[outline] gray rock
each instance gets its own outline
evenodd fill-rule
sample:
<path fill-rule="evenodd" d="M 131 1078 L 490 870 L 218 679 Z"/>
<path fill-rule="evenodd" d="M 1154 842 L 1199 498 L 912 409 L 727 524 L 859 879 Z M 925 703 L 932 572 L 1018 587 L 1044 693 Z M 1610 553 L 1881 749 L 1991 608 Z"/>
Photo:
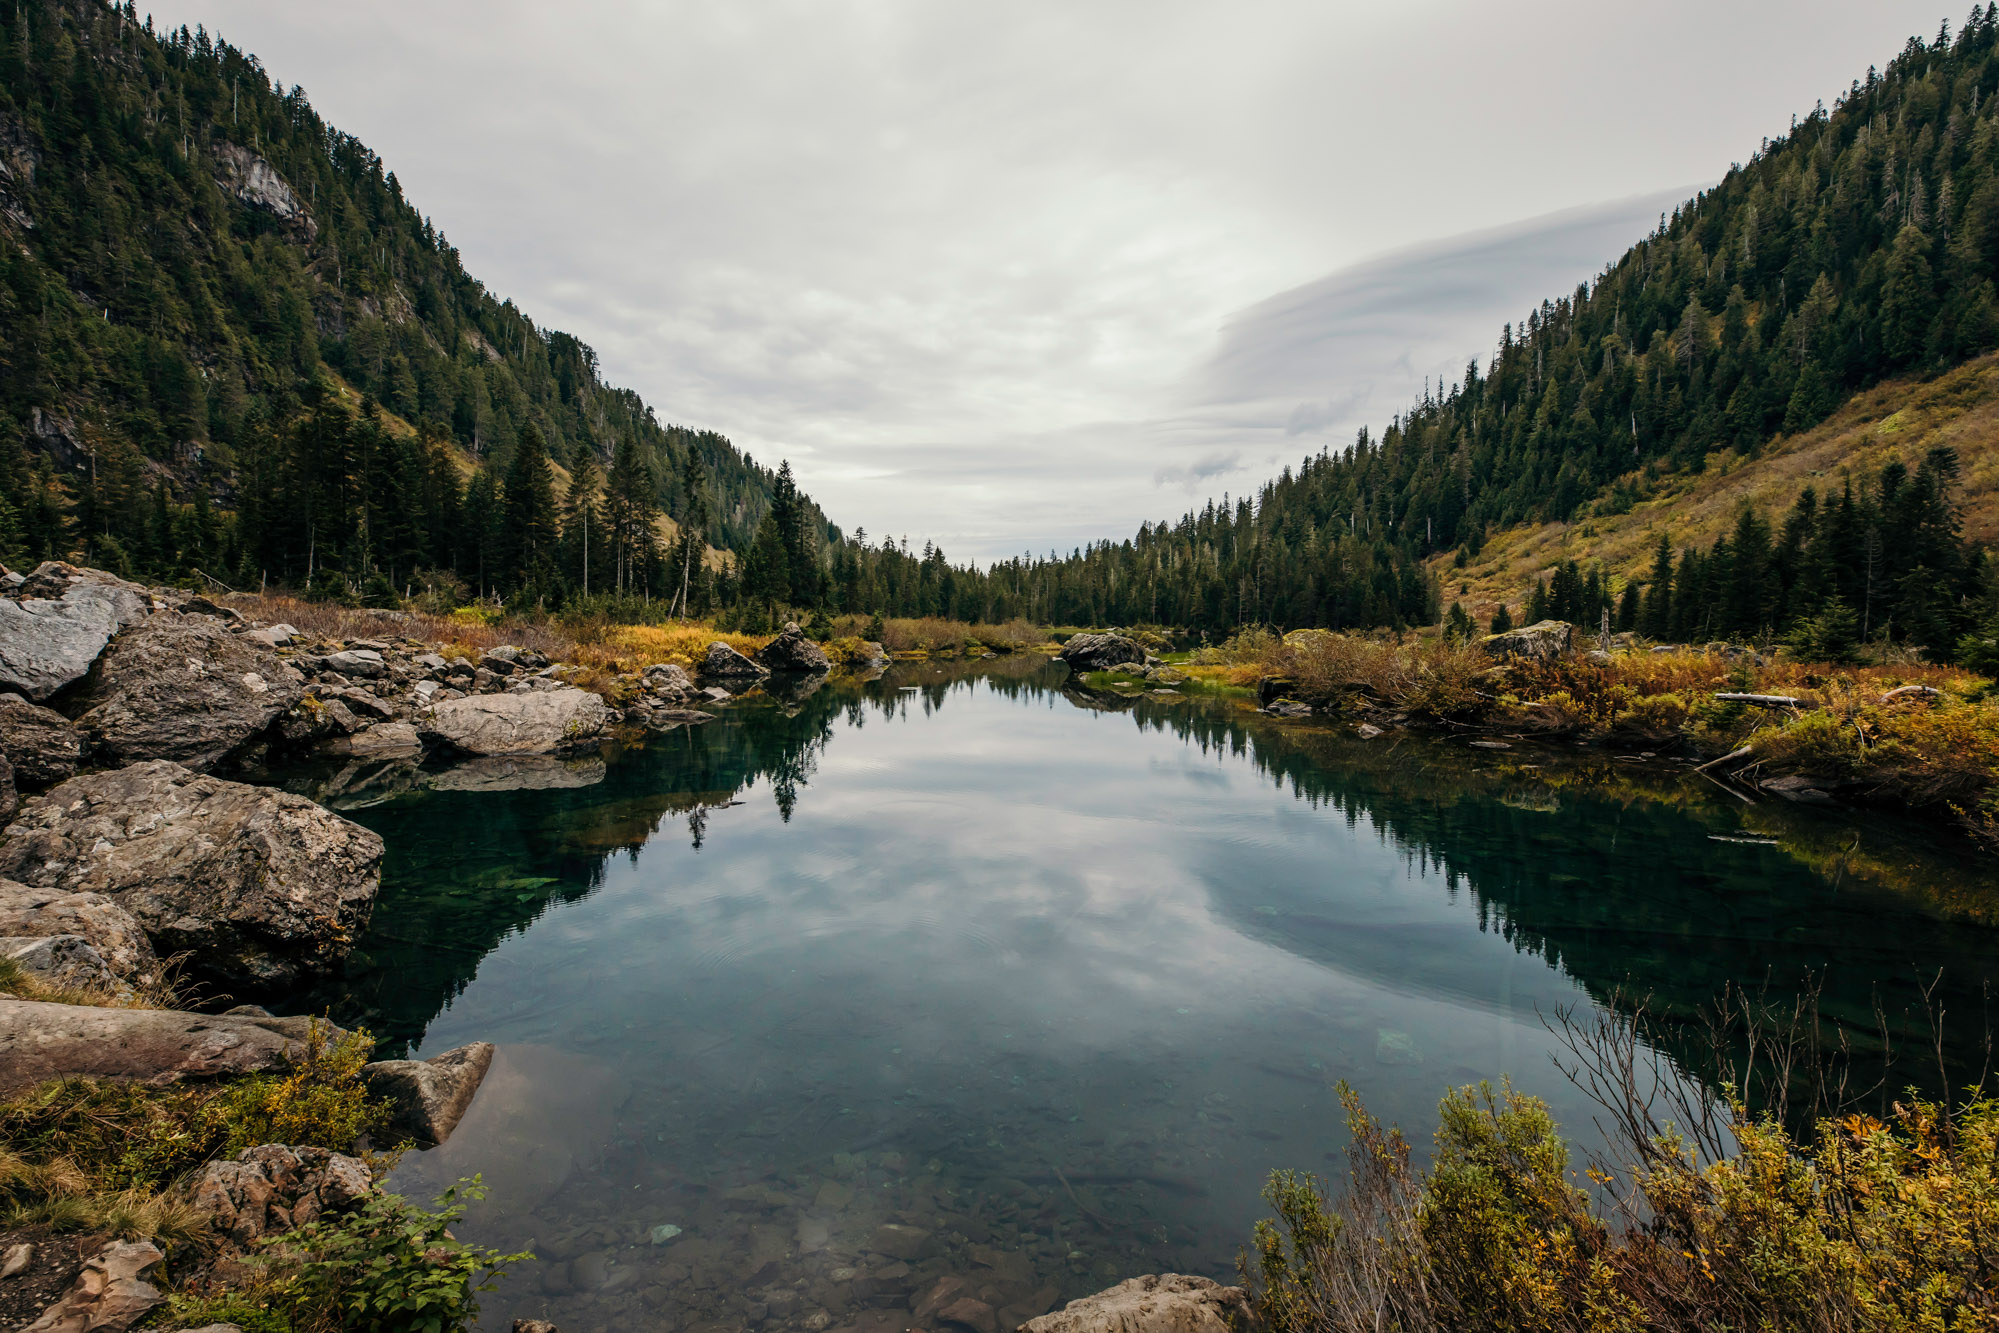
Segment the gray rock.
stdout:
<path fill-rule="evenodd" d="M 204 770 L 261 735 L 301 698 L 301 690 L 273 650 L 207 620 L 160 616 L 120 635 L 103 655 L 73 703 L 93 760 L 106 766 L 165 759 Z"/>
<path fill-rule="evenodd" d="M 702 678 L 742 679 L 763 677 L 769 673 L 767 668 L 737 651 L 724 642 L 718 640 L 710 643 L 699 668 Z"/>
<path fill-rule="evenodd" d="M 1258 710 L 1267 715 L 1283 718 L 1299 718 L 1311 716 L 1314 710 L 1310 705 L 1297 700 L 1279 699 Z"/>
<path fill-rule="evenodd" d="M 510 647 L 502 647 L 482 655 L 478 664 L 480 668 L 489 671 L 498 676 L 510 676 L 519 669 L 518 658 L 520 650 Z"/>
<path fill-rule="evenodd" d="M 15 937 L 75 936 L 87 941 L 116 977 L 139 986 L 151 985 L 158 979 L 160 963 L 139 921 L 110 898 L 98 893 L 70 893 L 60 889 L 32 887 L 0 878 L 0 935 Z"/>
<path fill-rule="evenodd" d="M 0 997 L 0 1093 L 9 1093 L 58 1077 L 89 1077 L 132 1079 L 162 1083 L 284 1070 L 304 1053 L 314 1024 L 323 1036 L 336 1039 L 345 1035 L 339 1028 L 310 1017 L 281 1018 L 201 1014 L 169 1010 L 57 1004 Z"/>
<path fill-rule="evenodd" d="M 250 638 L 275 648 L 287 647 L 300 637 L 296 628 L 286 623 L 280 623 L 248 631 L 244 637 Z"/>
<path fill-rule="evenodd" d="M 823 650 L 807 636 L 796 623 L 788 623 L 780 634 L 756 653 L 756 662 L 771 672 L 797 674 L 822 674 L 831 671 L 831 662 Z"/>
<path fill-rule="evenodd" d="M 348 649 L 328 655 L 321 663 L 322 668 L 344 676 L 364 678 L 380 678 L 388 675 L 388 667 L 380 652 L 372 649 Z"/>
<path fill-rule="evenodd" d="M 39 703 L 83 678 L 116 633 L 145 619 L 152 609 L 151 599 L 144 589 L 99 571 L 83 570 L 49 561 L 0 601 L 0 690 L 14 690 Z"/>
<path fill-rule="evenodd" d="M 351 1210 L 365 1200 L 373 1188 L 373 1176 L 366 1163 L 357 1158 L 311 1146 L 262 1145 L 244 1150 L 231 1161 L 207 1163 L 193 1179 L 188 1190 L 192 1204 L 211 1218 L 214 1231 L 228 1247 L 247 1253 L 263 1240 Z"/>
<path fill-rule="evenodd" d="M 0 752 L 13 766 L 15 785 L 23 791 L 38 790 L 73 777 L 82 757 L 82 737 L 72 723 L 60 713 L 39 706 L 16 694 L 0 694 Z"/>
<path fill-rule="evenodd" d="M 1079 634 L 1068 640 L 1057 655 L 1057 659 L 1066 663 L 1073 671 L 1082 672 L 1102 671 L 1129 664 L 1143 664 L 1147 657 L 1144 648 L 1135 641 L 1123 635 L 1105 634 Z"/>
<path fill-rule="evenodd" d="M 1763 780 L 1759 785 L 1761 789 L 1793 802 L 1811 804 L 1833 804 L 1835 798 L 1821 787 L 1819 780 L 1799 775 L 1784 775 Z"/>
<path fill-rule="evenodd" d="M 165 1299 L 164 1294 L 147 1280 L 164 1261 L 163 1251 L 148 1242 L 113 1241 L 85 1264 L 69 1291 L 34 1322 L 25 1326 L 24 1333 L 122 1333 L 133 1326 Z"/>
<path fill-rule="evenodd" d="M 935 1249 L 935 1241 L 931 1232 L 920 1228 L 894 1223 L 886 1223 L 876 1228 L 864 1246 L 867 1250 L 907 1262 L 916 1262 L 928 1256 Z"/>
<path fill-rule="evenodd" d="M 726 703 L 733 697 L 728 690 L 717 687 L 709 687 L 699 691 L 697 696 L 713 703 Z"/>
<path fill-rule="evenodd" d="M 0 752 L 0 830 L 12 821 L 20 806 L 20 796 L 16 785 L 13 767 L 4 754 Z"/>
<path fill-rule="evenodd" d="M 522 1318 L 515 1320 L 512 1325 L 512 1333 L 559 1333 L 559 1328 L 555 1324 L 545 1321 Z"/>
<path fill-rule="evenodd" d="M 423 1148 L 443 1143 L 462 1118 L 491 1065 L 494 1049 L 491 1043 L 478 1042 L 445 1053 L 426 1061 L 402 1060 L 374 1062 L 364 1066 L 361 1072 L 371 1094 L 389 1103 L 394 1109 L 385 1136 L 392 1142 L 405 1137 Z"/>
<path fill-rule="evenodd" d="M 337 965 L 367 922 L 378 887 L 383 845 L 380 837 L 298 796 L 200 775 L 161 760 L 74 778 L 28 803 L 0 848 L 0 876 L 34 887 L 105 894 L 140 922 L 157 952 L 186 955 L 191 972 L 230 987 L 283 987 Z"/>
<path fill-rule="evenodd" d="M 1208 1278 L 1177 1273 L 1132 1278 L 1097 1294 L 1070 1302 L 1062 1310 L 1033 1319 L 1022 1325 L 1023 1333 L 1230 1333 L 1251 1325 L 1251 1310 L 1246 1293 L 1239 1287 L 1225 1287 Z"/>
<path fill-rule="evenodd" d="M 645 689 L 655 696 L 675 701 L 682 701 L 692 697 L 695 690 L 694 683 L 685 670 L 674 664 L 655 664 L 646 668 L 641 679 Z"/>
<path fill-rule="evenodd" d="M 0 957 L 9 958 L 26 974 L 45 984 L 71 988 L 125 989 L 106 961 L 88 940 L 78 935 L 65 934 L 37 937 L 18 937 L 0 936 Z"/>
<path fill-rule="evenodd" d="M 665 730 L 680 726 L 701 725 L 715 720 L 716 715 L 695 709 L 673 708 L 660 708 L 651 711 L 645 715 L 644 721 L 646 725 L 655 729 Z"/>
<path fill-rule="evenodd" d="M 612 720 L 609 710 L 599 695 L 571 687 L 557 687 L 546 691 L 469 697 L 435 704 L 418 724 L 424 740 L 473 755 L 502 755 L 548 753 L 594 743 Z"/>
<path fill-rule="evenodd" d="M 1364 721 L 1356 726 L 1356 734 L 1363 739 L 1373 739 L 1383 734 L 1382 729 Z"/>
<path fill-rule="evenodd" d="M 353 734 L 334 737 L 322 745 L 322 751 L 333 754 L 361 757 L 380 757 L 421 752 L 422 742 L 415 725 L 404 722 L 385 722 Z"/>
<path fill-rule="evenodd" d="M 450 664 L 440 655 L 428 652 L 417 656 L 414 660 L 414 664 L 433 674 L 440 675 L 450 670 Z"/>
<path fill-rule="evenodd" d="M 1483 641 L 1484 650 L 1493 657 L 1503 660 L 1515 658 L 1546 660 L 1566 654 L 1573 649 L 1576 627 L 1568 622 L 1553 620 L 1544 621 L 1486 637 Z"/>

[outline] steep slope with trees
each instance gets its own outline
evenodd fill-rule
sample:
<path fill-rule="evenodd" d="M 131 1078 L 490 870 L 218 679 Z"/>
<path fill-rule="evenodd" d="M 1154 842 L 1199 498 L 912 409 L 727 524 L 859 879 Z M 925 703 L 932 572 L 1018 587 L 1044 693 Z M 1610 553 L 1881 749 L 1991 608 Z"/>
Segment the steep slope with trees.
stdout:
<path fill-rule="evenodd" d="M 163 573 L 188 563 L 302 583 L 325 568 L 356 584 L 373 576 L 401 583 L 421 564 L 491 586 L 521 581 L 493 564 L 526 552 L 535 570 L 562 563 L 549 496 L 500 501 L 503 474 L 536 475 L 533 455 L 570 470 L 620 473 L 605 506 L 681 515 L 699 506 L 712 545 L 745 549 L 771 505 L 777 478 L 714 433 L 664 425 L 635 393 L 603 383 L 594 351 L 571 335 L 544 328 L 479 283 L 374 152 L 321 120 L 300 88 L 280 89 L 257 60 L 199 30 L 155 33 L 133 8 L 91 0 L 21 0 L 0 23 L 0 361 L 1 543 L 16 560 L 80 542 L 95 560 Z M 360 413 L 340 409 L 347 385 L 368 400 Z"/>

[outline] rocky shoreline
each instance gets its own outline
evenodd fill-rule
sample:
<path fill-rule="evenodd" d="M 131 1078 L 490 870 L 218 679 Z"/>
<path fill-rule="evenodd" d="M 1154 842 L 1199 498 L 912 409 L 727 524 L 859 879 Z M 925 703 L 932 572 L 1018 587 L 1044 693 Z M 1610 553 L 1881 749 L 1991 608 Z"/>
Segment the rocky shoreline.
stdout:
<path fill-rule="evenodd" d="M 249 999 L 275 1002 L 336 971 L 367 925 L 380 884 L 381 839 L 317 803 L 245 779 L 311 756 L 422 765 L 433 784 L 477 788 L 566 785 L 605 742 L 712 721 L 714 709 L 752 688 L 810 690 L 834 665 L 794 624 L 750 656 L 716 640 L 692 670 L 660 663 L 612 680 L 514 645 L 468 657 L 405 636 L 323 641 L 183 590 L 141 587 L 100 571 L 49 562 L 27 575 L 0 570 L 0 953 L 26 992 L 0 996 L 0 1096 L 71 1078 L 161 1086 L 280 1074 L 345 1033 L 317 1019 L 275 1017 Z M 381 1188 L 364 1155 L 273 1142 L 207 1164 L 179 1192 L 207 1219 L 200 1280 L 224 1287 L 264 1239 L 355 1209 Z M 1046 1333 L 1222 1333 L 1245 1309 L 1240 1293 L 1196 1277 L 1140 1278 L 1041 1318 L 980 1303 L 977 1286 L 937 1284 L 924 1319 L 965 1333 L 1005 1333 L 1002 1322 Z M 166 1252 L 143 1240 L 70 1247 L 49 1236 L 3 1255 L 13 1292 L 58 1291 L 28 1329 L 129 1329 L 159 1307 Z M 371 1098 L 388 1106 L 384 1135 L 422 1148 L 443 1143 L 468 1110 L 493 1061 L 494 1047 L 477 1042 L 426 1061 L 376 1061 L 360 1070 Z M 879 646 L 863 644 L 859 667 L 886 665 Z"/>

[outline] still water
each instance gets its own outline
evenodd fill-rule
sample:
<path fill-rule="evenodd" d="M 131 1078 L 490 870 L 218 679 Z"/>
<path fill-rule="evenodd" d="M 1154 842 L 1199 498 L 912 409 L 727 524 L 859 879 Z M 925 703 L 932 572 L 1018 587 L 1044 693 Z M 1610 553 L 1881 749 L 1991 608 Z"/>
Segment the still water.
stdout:
<path fill-rule="evenodd" d="M 404 1158 L 393 1185 L 424 1198 L 477 1171 L 492 1191 L 457 1234 L 536 1255 L 486 1300 L 485 1328 L 527 1315 L 582 1329 L 892 1330 L 953 1317 L 990 1333 L 1127 1276 L 1166 1269 L 1229 1277 L 1273 1166 L 1337 1172 L 1344 1136 L 1333 1084 L 1343 1079 L 1423 1143 L 1445 1087 L 1501 1076 L 1545 1097 L 1580 1142 L 1590 1139 L 1590 1107 L 1553 1069 L 1548 1017 L 1643 996 L 1693 1077 L 1698 1042 L 1674 1044 L 1673 1027 L 1734 982 L 1788 1001 L 1816 984 L 1824 1011 L 1870 1051 L 1877 1006 L 1913 1033 L 1923 983 L 1953 1015 L 1975 1014 L 1999 961 L 1998 893 L 1918 833 L 1733 799 L 1679 769 L 1585 753 L 1354 736 L 1333 724 L 1274 724 L 1229 701 L 1162 695 L 1102 698 L 1063 688 L 1064 670 L 1035 659 L 959 667 L 911 665 L 781 698 L 753 693 L 712 723 L 600 757 L 431 771 L 364 765 L 297 783 L 382 834 L 389 850 L 375 920 L 340 986 L 312 1002 L 420 1057 L 483 1039 L 501 1051 L 471 1113 L 446 1147 Z"/>

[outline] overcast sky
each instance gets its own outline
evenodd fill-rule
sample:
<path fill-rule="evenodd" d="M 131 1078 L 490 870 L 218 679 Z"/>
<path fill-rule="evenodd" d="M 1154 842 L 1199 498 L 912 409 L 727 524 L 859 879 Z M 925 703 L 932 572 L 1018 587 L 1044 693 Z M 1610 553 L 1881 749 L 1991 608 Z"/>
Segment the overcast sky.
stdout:
<path fill-rule="evenodd" d="M 1682 197 L 1945 17 L 1936 0 L 1683 0 L 1672 7 L 1583 0 L 985 0 L 720 0 L 702 5 L 621 0 L 173 0 L 152 9 L 159 22 L 202 22 L 308 92 L 323 117 L 374 147 L 494 292 L 598 348 L 608 379 L 640 390 L 665 420 L 719 430 L 767 464 L 785 457 L 836 523 L 941 543 L 957 559 L 1070 547 L 1256 484 L 1286 462 L 1381 423 L 1436 377 L 1490 354 L 1500 323 L 1600 270 Z"/>

